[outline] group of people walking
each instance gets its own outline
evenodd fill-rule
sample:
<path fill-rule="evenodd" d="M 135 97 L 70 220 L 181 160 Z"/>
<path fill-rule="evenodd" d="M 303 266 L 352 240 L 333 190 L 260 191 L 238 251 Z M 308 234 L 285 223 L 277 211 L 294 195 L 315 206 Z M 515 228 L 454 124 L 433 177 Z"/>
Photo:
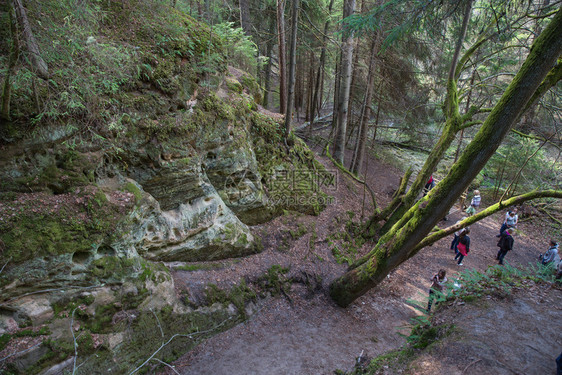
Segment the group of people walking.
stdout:
<path fill-rule="evenodd" d="M 513 234 L 518 221 L 517 208 L 514 208 L 506 213 L 504 220 L 500 228 L 499 234 L 495 237 L 500 237 L 497 245 L 499 248 L 496 259 L 500 265 L 504 264 L 504 259 L 508 252 L 513 249 L 514 241 L 512 234 Z M 454 233 L 454 237 L 450 247 L 455 253 L 455 259 L 460 267 L 463 265 L 463 259 L 466 257 L 470 250 L 470 239 L 469 235 L 470 231 L 469 227 L 459 229 L 459 230 Z M 474 214 L 480 205 L 481 199 L 479 191 L 475 190 L 470 206 L 465 212 L 470 216 Z M 467 218 L 464 217 L 455 224 L 457 224 Z"/>
<path fill-rule="evenodd" d="M 496 255 L 496 259 L 499 265 L 503 265 L 505 256 L 513 249 L 514 243 L 513 235 L 515 231 L 518 221 L 517 208 L 513 208 L 506 213 L 502 224 L 499 231 L 497 245 L 499 249 Z M 467 256 L 470 251 L 470 227 L 465 227 L 454 232 L 454 236 L 450 247 L 455 253 L 455 259 L 460 267 L 463 265 L 463 259 Z M 552 238 L 547 251 L 539 256 L 539 260 L 543 266 L 553 266 L 556 272 L 556 279 L 562 279 L 562 261 L 559 252 L 559 244 Z M 436 295 L 444 293 L 445 287 L 447 280 L 445 269 L 440 269 L 438 273 L 434 274 L 431 280 L 427 310 L 429 314 Z M 481 198 L 478 190 L 475 190 L 470 206 L 464 211 L 470 216 L 474 215 L 481 202 Z M 556 359 L 557 367 L 557 374 L 562 375 L 562 354 Z M 464 217 L 455 224 L 458 224 L 467 217 Z"/>
<path fill-rule="evenodd" d="M 513 208 L 506 213 L 499 231 L 497 245 L 499 248 L 495 258 L 499 265 L 503 265 L 505 258 L 509 251 L 513 250 L 514 242 L 513 235 L 517 226 L 518 220 L 517 208 Z M 459 228 L 455 233 L 449 249 L 455 251 L 455 258 L 457 265 L 462 266 L 463 261 L 470 251 L 470 227 Z M 551 264 L 556 270 L 556 279 L 562 279 L 562 262 L 558 250 L 559 244 L 554 240 L 550 240 L 549 247 L 545 253 L 540 255 L 539 260 L 543 265 L 547 265 Z M 436 292 L 443 292 L 445 283 L 447 282 L 446 274 L 446 270 L 442 269 L 431 278 L 432 283 L 430 288 L 428 305 L 427 310 L 429 313 Z M 476 190 L 470 206 L 466 212 L 469 215 L 474 214 L 479 206 L 481 201 L 479 192 Z M 457 224 L 467 218 L 465 216 L 455 224 Z"/>

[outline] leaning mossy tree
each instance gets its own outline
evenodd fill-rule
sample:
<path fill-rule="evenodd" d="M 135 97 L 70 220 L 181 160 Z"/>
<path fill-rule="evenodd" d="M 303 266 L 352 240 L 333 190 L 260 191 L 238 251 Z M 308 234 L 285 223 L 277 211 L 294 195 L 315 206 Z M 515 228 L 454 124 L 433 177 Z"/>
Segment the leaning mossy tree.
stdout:
<path fill-rule="evenodd" d="M 376 285 L 393 269 L 417 253 L 420 249 L 419 245 L 432 230 L 440 219 L 445 216 L 458 198 L 482 169 L 500 145 L 504 138 L 531 101 L 536 100 L 536 93 L 540 91 L 551 72 L 557 69 L 557 63 L 562 51 L 562 9 L 558 9 L 546 27 L 536 39 L 525 61 L 497 103 L 491 110 L 478 132 L 444 179 L 422 199 L 418 201 L 402 215 L 399 219 L 378 241 L 373 250 L 357 262 L 352 269 L 331 284 L 330 294 L 339 306 L 347 306 L 357 298 Z"/>
<path fill-rule="evenodd" d="M 481 72 L 491 56 L 496 56 L 506 50 L 521 47 L 519 43 L 514 43 L 514 39 L 520 38 L 521 29 L 529 22 L 537 22 L 527 14 L 532 12 L 527 9 L 513 9 L 511 17 L 504 9 L 499 16 L 495 14 L 489 22 L 483 25 L 476 36 L 466 36 L 470 25 L 476 30 L 472 8 L 473 0 L 464 1 L 462 21 L 456 36 L 455 46 L 449 66 L 448 75 L 445 85 L 446 91 L 442 106 L 445 121 L 442 125 L 442 133 L 430 152 L 423 166 L 406 192 L 406 187 L 412 171 L 406 172 L 401 185 L 391 202 L 384 209 L 375 211 L 366 223 L 364 230 L 364 237 L 382 236 L 395 225 L 416 202 L 427 182 L 459 133 L 461 138 L 464 131 L 484 122 L 475 117 L 487 114 L 492 110 L 483 106 L 488 100 L 471 102 L 471 97 L 476 95 L 476 87 L 484 87 L 486 92 L 494 92 L 500 85 Z M 526 104 L 524 110 L 519 112 L 519 117 L 536 104 L 539 98 L 562 78 L 562 61 L 559 61 Z M 446 8 L 430 11 L 421 7 L 411 11 L 415 15 L 432 13 L 436 13 L 424 18 L 435 18 L 444 17 L 452 11 Z M 406 20 L 402 33 L 409 32 L 412 28 L 419 27 L 424 17 L 411 17 L 416 20 Z M 386 7 L 381 7 L 373 12 L 373 17 L 382 17 Z M 544 16 L 545 8 L 540 7 L 532 11 Z M 494 71 L 491 77 L 502 76 Z M 463 50 L 463 44 L 469 43 L 469 47 Z M 516 61 L 509 57 L 504 60 Z M 498 98 L 503 92 L 497 92 Z M 481 13 L 479 18 L 485 18 Z"/>

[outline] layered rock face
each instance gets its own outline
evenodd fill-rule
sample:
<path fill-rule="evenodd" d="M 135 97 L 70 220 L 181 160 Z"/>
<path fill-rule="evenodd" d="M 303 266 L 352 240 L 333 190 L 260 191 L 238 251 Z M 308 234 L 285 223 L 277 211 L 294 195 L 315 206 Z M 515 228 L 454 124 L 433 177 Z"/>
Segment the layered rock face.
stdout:
<path fill-rule="evenodd" d="M 201 327 L 212 327 L 226 319 L 233 324 L 253 308 L 229 304 L 191 305 L 177 296 L 171 272 L 162 262 L 210 261 L 245 256 L 260 250 L 260 241 L 252 234 L 249 226 L 266 221 L 285 209 L 301 209 L 305 212 L 315 212 L 321 205 L 312 202 L 291 206 L 268 199 L 274 194 L 313 196 L 318 192 L 311 184 L 298 191 L 286 190 L 276 191 L 274 185 L 291 169 L 317 168 L 311 153 L 299 140 L 290 154 L 281 146 L 282 128 L 278 122 L 256 111 L 254 98 L 244 93 L 230 91 L 219 83 L 218 95 L 212 92 L 198 96 L 191 110 L 176 116 L 175 126 L 163 129 L 145 123 L 127 128 L 118 148 L 106 150 L 91 140 L 72 150 L 59 141 L 75 136 L 62 129 L 51 133 L 13 157 L 4 159 L 0 165 L 3 181 L 0 204 L 0 268 L 0 286 L 2 297 L 0 304 L 0 335 L 12 335 L 27 327 L 47 328 L 51 342 L 69 346 L 68 326 L 76 320 L 85 334 L 107 350 L 107 358 L 91 361 L 92 368 L 126 358 L 127 368 L 146 353 L 146 348 L 134 349 L 139 342 L 124 340 L 132 335 L 141 340 L 147 324 L 153 324 L 153 314 L 160 310 L 163 325 L 191 324 L 192 320 L 201 320 Z M 14 358 L 18 371 L 26 372 L 32 367 L 59 369 L 73 364 L 67 357 L 72 351 L 62 351 L 60 361 L 44 361 L 47 352 L 62 350 L 57 346 L 46 348 L 45 344 Z M 252 301 L 252 293 L 242 288 L 246 301 Z M 161 330 L 155 325 L 151 334 L 158 336 Z M 121 319 L 129 319 L 129 325 L 123 325 Z"/>
<path fill-rule="evenodd" d="M 87 12 L 79 12 L 84 21 L 76 28 L 43 27 L 68 23 L 65 4 L 58 2 L 37 2 L 26 4 L 44 19 L 32 20 L 33 27 L 42 29 L 40 45 L 58 71 L 48 82 L 18 76 L 33 73 L 19 68 L 14 77 L 34 85 L 13 87 L 13 137 L 0 125 L 0 358 L 10 355 L 13 373 L 38 373 L 46 369 L 55 372 L 70 364 L 76 339 L 80 358 L 97 353 L 82 369 L 83 373 L 128 373 L 153 347 L 144 345 L 147 336 L 160 343 L 163 327 L 171 332 L 225 328 L 253 310 L 244 304 L 215 303 L 213 299 L 197 304 L 177 294 L 168 262 L 210 261 L 245 256 L 260 251 L 260 241 L 252 233 L 249 226 L 267 221 L 285 209 L 316 213 L 323 205 L 308 199 L 319 193 L 309 181 L 299 190 L 286 189 L 275 192 L 275 185 L 291 170 L 318 170 L 312 154 L 300 140 L 292 139 L 293 148 L 284 147 L 281 122 L 257 111 L 262 89 L 250 75 L 226 66 L 221 41 L 208 27 L 162 2 L 138 2 L 133 7 L 114 0 L 97 4 Z M 14 343 L 19 336 L 38 340 L 34 350 L 19 352 Z M 233 300 L 248 302 L 256 297 L 242 285 Z M 50 51 L 55 43 L 72 43 L 77 49 Z M 104 37 L 87 37 L 88 43 L 80 45 L 81 36 L 99 34 Z M 0 47 L 8 51 L 7 38 L 0 38 Z M 105 19 L 120 19 L 105 25 Z M 273 201 L 273 195 L 288 198 Z M 177 343 L 185 349 L 192 343 Z"/>

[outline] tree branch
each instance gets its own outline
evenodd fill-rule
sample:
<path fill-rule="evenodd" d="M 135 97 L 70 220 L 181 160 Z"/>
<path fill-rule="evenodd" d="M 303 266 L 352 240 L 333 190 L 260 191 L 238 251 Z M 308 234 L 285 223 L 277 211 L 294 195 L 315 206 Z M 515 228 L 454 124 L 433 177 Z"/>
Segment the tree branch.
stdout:
<path fill-rule="evenodd" d="M 542 191 L 535 191 L 510 198 L 504 201 L 501 201 L 470 217 L 456 224 L 433 233 L 423 239 L 413 250 L 414 253 L 424 247 L 428 246 L 460 229 L 473 224 L 507 207 L 520 204 L 526 201 L 541 198 L 549 197 L 558 198 L 562 198 L 562 190 L 544 190 Z"/>
<path fill-rule="evenodd" d="M 325 151 L 326 155 L 338 169 L 339 169 L 355 181 L 362 184 L 366 187 L 369 192 L 371 196 L 373 205 L 375 212 L 378 211 L 378 207 L 376 202 L 376 198 L 374 192 L 366 182 L 362 180 L 357 177 L 341 164 L 334 159 L 331 155 L 329 151 L 329 147 L 327 144 Z"/>
<path fill-rule="evenodd" d="M 15 11 L 18 24 L 21 31 L 24 42 L 30 54 L 30 64 L 34 72 L 40 77 L 48 80 L 49 76 L 48 66 L 41 56 L 38 45 L 30 26 L 26 11 L 21 1 L 22 0 L 12 0 L 12 5 Z"/>

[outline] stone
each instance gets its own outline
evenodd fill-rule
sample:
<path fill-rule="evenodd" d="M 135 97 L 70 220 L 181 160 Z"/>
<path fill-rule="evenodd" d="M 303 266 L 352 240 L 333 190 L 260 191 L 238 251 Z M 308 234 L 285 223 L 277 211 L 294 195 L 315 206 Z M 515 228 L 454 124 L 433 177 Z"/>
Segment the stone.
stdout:
<path fill-rule="evenodd" d="M 54 314 L 53 310 L 50 303 L 49 299 L 44 296 L 28 296 L 20 299 L 12 303 L 15 306 L 17 306 L 18 313 L 29 318 L 34 326 L 40 325 L 53 318 Z"/>

